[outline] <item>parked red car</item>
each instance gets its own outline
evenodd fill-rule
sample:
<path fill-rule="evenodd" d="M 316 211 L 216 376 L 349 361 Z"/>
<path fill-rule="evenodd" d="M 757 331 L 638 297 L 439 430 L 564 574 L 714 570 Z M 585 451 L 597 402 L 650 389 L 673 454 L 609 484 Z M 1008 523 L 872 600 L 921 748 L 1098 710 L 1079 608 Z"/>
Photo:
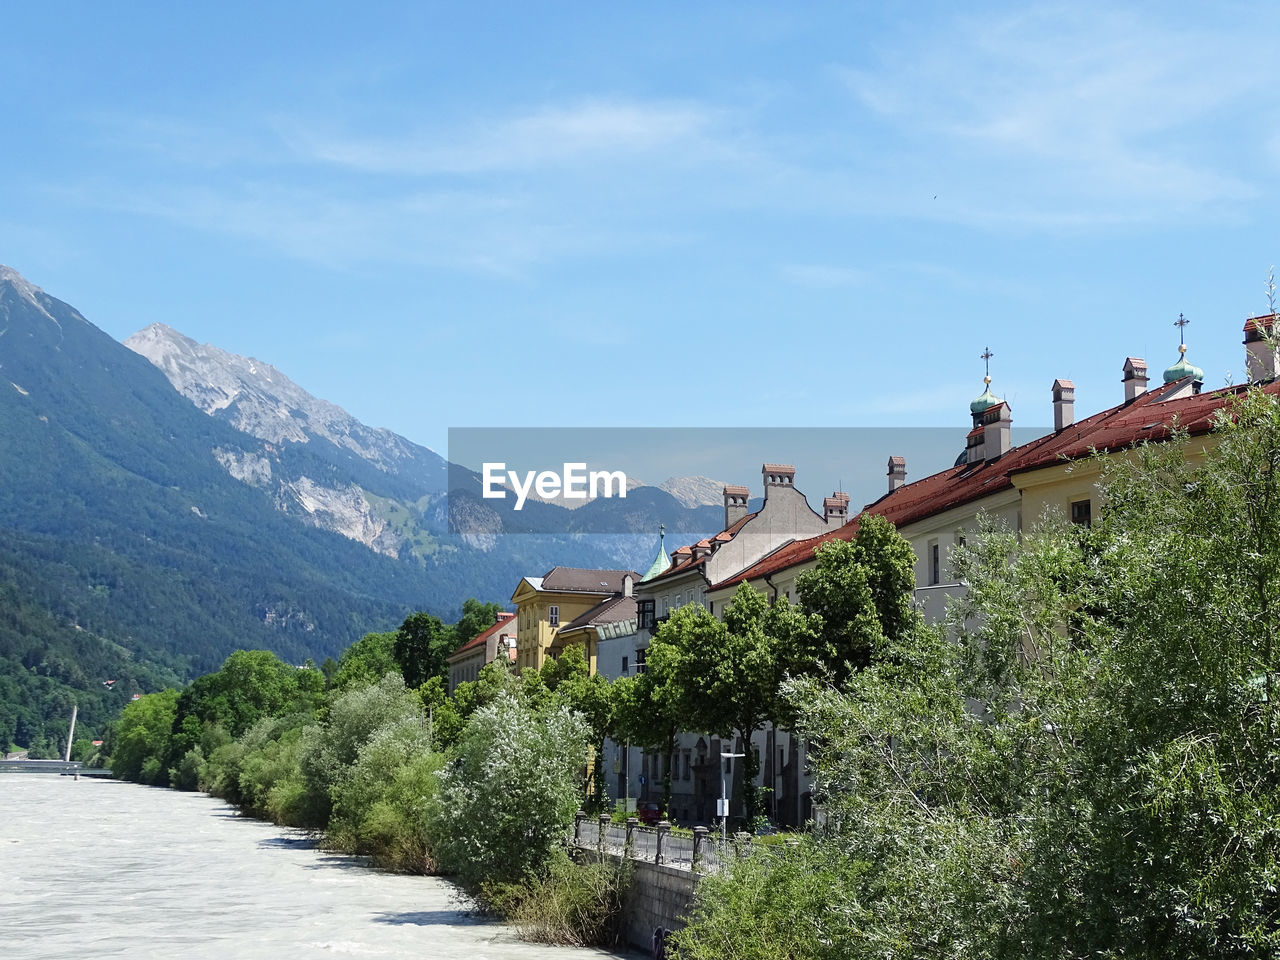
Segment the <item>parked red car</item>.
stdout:
<path fill-rule="evenodd" d="M 662 818 L 660 805 L 656 802 L 641 802 L 637 804 L 636 816 L 642 824 L 649 826 L 655 826 Z"/>

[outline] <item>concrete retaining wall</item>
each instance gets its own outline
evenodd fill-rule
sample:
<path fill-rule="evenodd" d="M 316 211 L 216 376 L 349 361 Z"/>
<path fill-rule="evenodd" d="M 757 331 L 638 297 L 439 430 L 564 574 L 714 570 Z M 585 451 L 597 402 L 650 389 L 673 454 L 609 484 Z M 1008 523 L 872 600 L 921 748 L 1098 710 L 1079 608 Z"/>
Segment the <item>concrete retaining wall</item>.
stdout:
<path fill-rule="evenodd" d="M 623 926 L 624 938 L 628 945 L 648 952 L 652 948 L 654 933 L 656 929 L 677 930 L 683 927 L 700 875 L 689 870 L 630 859 L 631 881 L 623 905 Z M 603 856 L 616 865 L 623 859 L 614 854 L 578 848 L 574 852 L 578 858 L 597 861 Z"/>

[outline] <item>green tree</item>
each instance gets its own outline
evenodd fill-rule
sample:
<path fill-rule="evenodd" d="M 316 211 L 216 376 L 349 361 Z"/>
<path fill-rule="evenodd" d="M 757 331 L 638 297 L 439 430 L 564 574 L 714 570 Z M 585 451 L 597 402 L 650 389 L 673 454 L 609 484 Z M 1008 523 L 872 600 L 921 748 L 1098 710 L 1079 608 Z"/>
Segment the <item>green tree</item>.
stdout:
<path fill-rule="evenodd" d="M 161 784 L 167 782 L 167 768 L 162 761 L 169 751 L 169 742 L 179 697 L 178 690 L 169 689 L 158 693 L 146 695 L 126 705 L 114 727 L 112 739 L 111 767 L 114 775 L 122 779 Z"/>
<path fill-rule="evenodd" d="M 433 676 L 445 676 L 448 667 L 447 658 L 454 648 L 454 631 L 435 616 L 422 612 L 417 612 L 408 617 L 397 632 L 392 651 L 395 661 L 399 665 L 407 687 L 416 688 Z"/>
<path fill-rule="evenodd" d="M 325 682 L 322 674 L 315 668 L 296 668 L 283 662 L 272 652 L 261 650 L 232 652 L 219 671 L 199 677 L 179 695 L 166 765 L 177 771 L 190 750 L 199 747 L 206 724 L 221 726 L 231 737 L 238 737 L 262 718 L 302 710 L 315 711 L 323 701 Z M 185 778 L 184 785 L 191 787 L 190 778 Z"/>
<path fill-rule="evenodd" d="M 737 733 L 744 745 L 743 790 L 746 813 L 751 820 L 763 813 L 763 803 L 755 781 L 760 771 L 760 758 L 750 744 L 754 733 L 783 712 L 778 693 L 781 678 L 778 637 L 792 633 L 795 625 L 795 611 L 785 601 L 771 606 L 762 594 L 743 583 L 727 606 L 723 623 L 696 604 L 677 608 L 658 630 L 646 659 L 646 673 L 655 670 L 671 684 L 675 711 L 692 728 L 724 737 Z"/>
<path fill-rule="evenodd" d="M 503 609 L 499 603 L 484 603 L 472 597 L 463 601 L 461 617 L 454 626 L 454 645 L 459 646 L 473 639 L 483 631 L 494 625 L 498 614 Z"/>
<path fill-rule="evenodd" d="M 395 631 L 380 633 L 368 633 L 342 653 L 330 680 L 333 689 L 342 690 L 379 681 L 389 673 L 401 671 L 393 650 L 399 634 Z"/>
<path fill-rule="evenodd" d="M 662 752 L 665 758 L 662 794 L 662 810 L 665 817 L 671 801 L 673 756 L 682 718 L 679 690 L 674 681 L 673 666 L 677 652 L 669 646 L 658 649 L 656 659 L 651 645 L 645 671 L 635 676 L 618 678 L 613 684 L 614 718 L 612 733 L 614 739 L 649 752 Z"/>
<path fill-rule="evenodd" d="M 614 700 L 612 683 L 599 674 L 592 675 L 582 648 L 576 645 L 568 648 L 556 659 L 548 659 L 541 671 L 543 681 L 555 699 L 580 715 L 586 722 L 590 731 L 591 771 L 590 782 L 594 809 L 603 809 L 605 787 L 603 769 L 604 741 L 614 727 Z"/>
<path fill-rule="evenodd" d="M 898 639 L 912 629 L 917 615 L 912 606 L 915 555 L 909 543 L 882 516 L 863 516 L 854 540 L 832 540 L 818 548 L 815 568 L 801 573 L 795 582 L 800 606 L 811 618 L 808 631 L 799 631 L 783 649 L 788 673 L 795 676 L 813 675 L 842 686 L 853 673 L 869 665 L 887 638 Z"/>
<path fill-rule="evenodd" d="M 429 822 L 440 864 L 484 895 L 484 889 L 545 873 L 553 851 L 563 843 L 581 799 L 579 769 L 589 743 L 589 732 L 583 719 L 561 703 L 536 710 L 510 692 L 474 711 L 456 747 L 454 763 L 441 771 L 439 798 L 432 804 Z"/>

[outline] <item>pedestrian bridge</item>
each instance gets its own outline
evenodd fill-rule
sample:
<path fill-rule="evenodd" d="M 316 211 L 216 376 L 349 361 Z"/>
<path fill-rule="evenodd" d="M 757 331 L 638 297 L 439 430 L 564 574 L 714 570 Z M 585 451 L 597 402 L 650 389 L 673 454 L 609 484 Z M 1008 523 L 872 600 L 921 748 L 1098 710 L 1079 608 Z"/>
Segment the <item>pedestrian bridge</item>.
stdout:
<path fill-rule="evenodd" d="M 0 774 L 51 774 L 109 778 L 113 775 L 110 770 L 101 768 L 86 768 L 79 762 L 71 762 L 59 760 L 0 760 Z"/>

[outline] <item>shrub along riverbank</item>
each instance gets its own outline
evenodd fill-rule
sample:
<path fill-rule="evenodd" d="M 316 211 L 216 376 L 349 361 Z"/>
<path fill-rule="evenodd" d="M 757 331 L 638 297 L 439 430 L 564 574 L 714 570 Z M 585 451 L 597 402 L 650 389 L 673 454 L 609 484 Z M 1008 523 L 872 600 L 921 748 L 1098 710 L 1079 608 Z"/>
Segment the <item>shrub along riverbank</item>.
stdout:
<path fill-rule="evenodd" d="M 514 921 L 527 938 L 559 943 L 614 945 L 624 875 L 620 870 L 575 864 L 564 851 L 564 842 L 583 797 L 590 728 L 570 699 L 571 680 L 585 674 L 585 664 L 573 656 L 549 670 L 520 677 L 497 665 L 447 698 L 438 675 L 409 690 L 394 656 L 395 634 L 371 635 L 352 647 L 336 666 L 332 683 L 318 669 L 292 667 L 263 651 L 239 651 L 216 673 L 202 677 L 180 694 L 173 690 L 145 696 L 127 707 L 112 732 L 112 756 L 116 775 L 146 783 L 204 790 L 257 817 L 318 832 L 326 849 L 369 856 L 374 865 L 394 871 L 452 875 L 483 907 Z"/>

